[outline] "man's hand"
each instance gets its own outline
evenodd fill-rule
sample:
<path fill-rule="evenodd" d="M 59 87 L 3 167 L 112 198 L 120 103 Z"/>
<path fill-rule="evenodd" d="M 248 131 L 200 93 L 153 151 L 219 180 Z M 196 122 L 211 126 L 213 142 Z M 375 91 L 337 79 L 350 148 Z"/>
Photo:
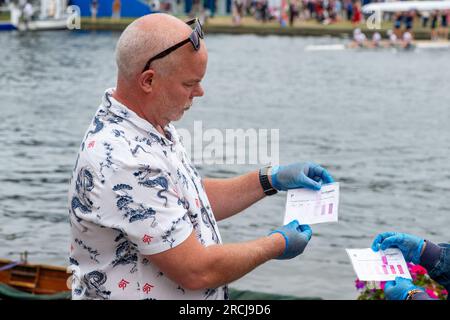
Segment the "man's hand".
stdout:
<path fill-rule="evenodd" d="M 408 293 L 408 291 L 416 289 L 426 292 L 423 288 L 414 285 L 411 280 L 406 278 L 396 277 L 395 281 L 389 281 L 385 283 L 384 292 L 387 300 L 406 300 Z"/>
<path fill-rule="evenodd" d="M 308 188 L 314 190 L 321 190 L 321 182 L 326 183 L 332 183 L 334 181 L 330 174 L 323 168 L 317 164 L 311 163 L 295 163 L 285 166 L 273 166 L 271 173 L 271 179 L 272 185 L 275 189 L 285 191 L 289 189 L 303 188 Z"/>
<path fill-rule="evenodd" d="M 424 239 L 411 235 L 403 233 L 391 232 L 386 232 L 377 235 L 372 244 L 372 250 L 376 252 L 380 249 L 385 250 L 392 247 L 400 249 L 404 257 L 407 262 L 412 262 L 415 264 L 419 264 L 423 246 L 425 242 Z"/>
<path fill-rule="evenodd" d="M 288 224 L 281 227 L 273 231 L 269 234 L 278 233 L 282 234 L 285 239 L 285 250 L 281 255 L 276 258 L 280 260 L 291 259 L 302 253 L 311 238 L 312 234 L 311 228 L 307 225 L 299 225 L 298 220 L 294 220 Z"/>

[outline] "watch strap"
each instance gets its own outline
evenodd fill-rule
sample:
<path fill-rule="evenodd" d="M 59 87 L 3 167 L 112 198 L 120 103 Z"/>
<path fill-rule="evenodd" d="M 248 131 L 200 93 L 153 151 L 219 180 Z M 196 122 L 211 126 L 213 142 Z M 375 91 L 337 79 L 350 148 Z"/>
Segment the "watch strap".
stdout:
<path fill-rule="evenodd" d="M 259 177 L 260 183 L 262 187 L 265 194 L 268 195 L 272 195 L 277 193 L 278 192 L 270 183 L 269 179 L 268 174 L 267 174 L 270 168 L 271 167 L 264 167 L 259 170 Z"/>

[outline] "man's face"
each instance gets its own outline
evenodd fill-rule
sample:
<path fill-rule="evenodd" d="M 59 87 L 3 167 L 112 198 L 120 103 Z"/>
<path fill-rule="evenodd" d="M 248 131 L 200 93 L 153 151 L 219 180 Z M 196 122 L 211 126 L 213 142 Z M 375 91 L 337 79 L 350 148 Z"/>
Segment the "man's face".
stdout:
<path fill-rule="evenodd" d="M 164 122 L 170 122 L 179 120 L 188 109 L 192 106 L 194 98 L 202 96 L 204 92 L 200 83 L 205 74 L 207 65 L 207 52 L 203 42 L 202 47 L 199 51 L 193 53 L 188 51 L 180 60 L 179 69 L 172 71 L 170 75 L 156 79 L 158 84 L 155 88 L 155 93 L 158 92 L 158 105 L 159 113 L 158 117 Z"/>

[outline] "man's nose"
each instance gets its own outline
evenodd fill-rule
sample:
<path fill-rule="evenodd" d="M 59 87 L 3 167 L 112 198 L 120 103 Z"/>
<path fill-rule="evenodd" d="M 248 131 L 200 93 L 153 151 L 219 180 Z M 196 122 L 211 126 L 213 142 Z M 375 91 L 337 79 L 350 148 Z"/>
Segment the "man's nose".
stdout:
<path fill-rule="evenodd" d="M 204 95 L 204 91 L 201 85 L 199 84 L 198 84 L 195 89 L 193 93 L 193 96 L 198 97 L 200 97 Z"/>

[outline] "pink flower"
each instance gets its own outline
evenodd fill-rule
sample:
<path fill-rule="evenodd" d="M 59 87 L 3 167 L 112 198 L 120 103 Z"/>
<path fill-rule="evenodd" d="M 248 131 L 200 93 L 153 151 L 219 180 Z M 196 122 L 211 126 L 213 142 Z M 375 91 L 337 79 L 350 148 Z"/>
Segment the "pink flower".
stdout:
<path fill-rule="evenodd" d="M 415 273 L 419 275 L 423 275 L 427 274 L 427 270 L 423 267 L 419 265 L 416 265 L 412 266 L 410 270 L 411 270 L 412 273 Z"/>
<path fill-rule="evenodd" d="M 438 297 L 436 293 L 431 289 L 427 288 L 426 291 L 426 292 L 431 298 L 438 299 Z"/>
<path fill-rule="evenodd" d="M 359 289 L 363 289 L 365 286 L 365 282 L 363 281 L 358 280 L 360 279 L 356 279 L 355 282 L 355 286 L 359 291 Z"/>
<path fill-rule="evenodd" d="M 383 291 L 385 288 L 386 281 L 381 281 L 380 283 L 380 287 Z"/>
<path fill-rule="evenodd" d="M 444 289 L 441 291 L 442 295 L 448 295 L 448 291 Z"/>

